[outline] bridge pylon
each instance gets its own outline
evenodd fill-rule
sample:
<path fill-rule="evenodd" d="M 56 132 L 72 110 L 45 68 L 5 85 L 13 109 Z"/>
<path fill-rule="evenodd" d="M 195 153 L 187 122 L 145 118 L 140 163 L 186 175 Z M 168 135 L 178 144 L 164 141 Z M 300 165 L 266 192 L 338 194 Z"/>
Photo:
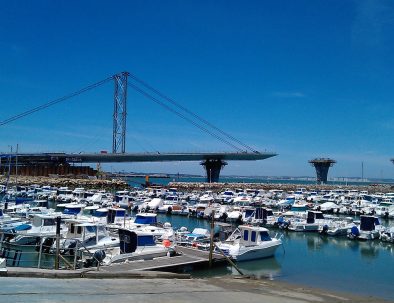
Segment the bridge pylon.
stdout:
<path fill-rule="evenodd" d="M 126 128 L 127 106 L 127 78 L 129 74 L 128 72 L 123 72 L 113 76 L 114 82 L 114 101 L 113 124 L 113 146 L 112 153 L 125 153 L 126 135 Z"/>
<path fill-rule="evenodd" d="M 208 183 L 217 182 L 219 182 L 219 177 L 221 169 L 228 163 L 220 159 L 207 159 L 200 163 L 205 168 L 207 177 L 206 179 Z"/>
<path fill-rule="evenodd" d="M 327 183 L 328 175 L 329 168 L 335 164 L 336 162 L 335 160 L 327 158 L 315 158 L 315 159 L 308 161 L 311 165 L 315 167 L 316 173 L 316 179 L 318 184 L 325 184 Z"/>

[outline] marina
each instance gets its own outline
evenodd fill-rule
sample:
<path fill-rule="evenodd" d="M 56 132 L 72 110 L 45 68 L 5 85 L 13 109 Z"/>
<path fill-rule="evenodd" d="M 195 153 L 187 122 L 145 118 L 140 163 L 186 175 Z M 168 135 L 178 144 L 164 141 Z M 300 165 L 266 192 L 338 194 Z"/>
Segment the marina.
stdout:
<path fill-rule="evenodd" d="M 106 195 L 106 199 L 89 202 L 96 191 L 70 188 L 71 198 L 64 204 L 64 186 L 59 190 L 36 186 L 4 192 L 2 200 L 3 216 L 1 252 L 10 276 L 25 276 L 32 272 L 40 273 L 44 270 L 57 272 L 59 277 L 63 270 L 65 276 L 98 270 L 104 276 L 143 271 L 170 272 L 181 274 L 186 273 L 196 278 L 205 277 L 244 275 L 265 279 L 304 284 L 309 286 L 369 295 L 393 300 L 391 288 L 392 272 L 386 269 L 392 261 L 394 251 L 391 231 L 393 224 L 392 220 L 391 193 L 368 193 L 364 190 L 358 190 L 334 187 L 329 190 L 307 190 L 301 187 L 297 190 L 286 192 L 282 190 L 228 190 L 220 192 L 210 191 L 181 191 L 172 187 L 136 188 L 115 192 L 100 192 Z M 92 239 L 98 237 L 99 225 L 104 226 L 115 240 L 122 226 L 130 233 L 127 237 L 144 237 L 144 245 L 137 240 L 136 247 L 129 252 L 124 250 L 118 257 L 115 249 L 119 242 L 109 245 L 97 246 L 96 242 L 89 244 L 82 238 L 67 248 L 61 245 L 60 270 L 56 270 L 55 219 L 60 216 L 66 222 L 75 222 L 74 232 L 79 228 L 88 238 L 88 231 L 84 232 L 83 228 L 93 229 Z M 238 260 L 221 241 L 231 238 L 231 233 L 238 227 L 242 232 L 238 235 L 254 242 L 257 236 L 249 236 L 254 226 L 271 237 L 280 239 L 281 245 L 272 255 L 262 255 L 249 261 Z M 381 231 L 369 224 L 367 229 L 376 230 L 375 237 L 363 241 L 348 237 L 363 217 L 377 218 Z M 217 248 L 213 250 L 213 267 L 210 268 L 209 243 L 212 220 L 212 210 L 214 215 L 214 230 Z M 41 222 L 36 226 L 46 226 L 46 235 L 39 235 L 37 227 L 28 229 L 29 218 L 40 218 Z M 351 218 L 343 233 L 330 233 L 331 229 Z M 48 202 L 47 207 L 35 208 L 30 206 L 43 199 Z M 30 234 L 31 243 L 13 242 Z M 188 212 L 176 212 L 176 205 L 186 208 Z M 51 249 L 45 250 L 46 239 L 51 239 Z M 387 212 L 379 212 L 381 202 L 387 207 Z M 12 199 L 12 195 L 25 201 L 16 204 Z M 311 229 L 297 231 L 298 227 L 315 226 Z M 8 240 L 10 229 L 18 235 Z M 362 215 L 373 207 L 373 215 Z M 230 255 L 237 269 L 227 260 Z M 242 223 L 250 230 L 246 236 Z M 147 242 L 147 235 L 153 239 L 158 242 Z M 64 226 L 62 230 L 70 232 L 70 227 Z M 105 251 L 107 255 L 100 257 L 100 251 Z M 13 227 L 5 229 L 12 221 Z M 67 239 L 65 232 L 61 238 Z M 119 233 L 121 242 L 124 237 Z M 195 237 L 201 231 L 201 237 Z M 330 208 L 334 204 L 339 207 Z"/>
<path fill-rule="evenodd" d="M 390 0 L 328 1 L 81 1 L 77 3 L 42 0 L 38 2 L 3 1 L 0 13 L 0 67 L 0 303 L 37 302 L 91 303 L 177 302 L 254 303 L 293 303 L 394 302 L 394 140 L 394 102 L 394 7 Z"/>

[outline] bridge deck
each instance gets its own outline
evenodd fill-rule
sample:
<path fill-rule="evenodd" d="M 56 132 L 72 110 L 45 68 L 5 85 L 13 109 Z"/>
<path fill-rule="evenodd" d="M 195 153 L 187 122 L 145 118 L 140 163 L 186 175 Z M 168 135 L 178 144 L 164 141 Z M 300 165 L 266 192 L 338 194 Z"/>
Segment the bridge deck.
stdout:
<path fill-rule="evenodd" d="M 92 163 L 131 162 L 156 162 L 179 161 L 201 161 L 209 159 L 219 159 L 224 161 L 231 160 L 248 161 L 257 160 L 261 160 L 278 155 L 277 154 L 268 152 L 257 153 L 250 153 L 244 152 L 246 153 L 129 153 L 121 154 L 103 153 L 79 154 L 53 153 L 19 154 L 17 156 L 19 163 L 54 163 L 58 162 L 79 163 Z M 0 159 L 3 159 L 3 162 L 10 157 L 15 161 L 17 155 L 13 154 L 0 154 Z"/>

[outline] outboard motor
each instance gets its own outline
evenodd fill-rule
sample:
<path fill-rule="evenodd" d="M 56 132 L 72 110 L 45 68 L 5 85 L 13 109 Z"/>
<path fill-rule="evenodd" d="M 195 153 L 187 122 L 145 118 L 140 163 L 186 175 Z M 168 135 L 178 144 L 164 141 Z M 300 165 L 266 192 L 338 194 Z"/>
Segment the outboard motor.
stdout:
<path fill-rule="evenodd" d="M 96 251 L 95 251 L 92 258 L 88 259 L 84 262 L 84 267 L 89 267 L 96 266 L 101 263 L 104 259 L 106 255 L 106 254 L 104 250 L 98 250 Z"/>
<path fill-rule="evenodd" d="M 96 260 L 101 263 L 104 259 L 106 256 L 106 254 L 104 250 L 98 250 L 94 252 L 93 257 Z"/>
<path fill-rule="evenodd" d="M 327 235 L 328 229 L 329 229 L 328 225 L 325 224 L 320 232 L 321 234 L 326 235 Z"/>
<path fill-rule="evenodd" d="M 357 239 L 355 238 L 359 237 L 360 233 L 358 228 L 357 226 L 353 226 L 351 229 L 351 231 L 348 236 L 351 239 Z"/>

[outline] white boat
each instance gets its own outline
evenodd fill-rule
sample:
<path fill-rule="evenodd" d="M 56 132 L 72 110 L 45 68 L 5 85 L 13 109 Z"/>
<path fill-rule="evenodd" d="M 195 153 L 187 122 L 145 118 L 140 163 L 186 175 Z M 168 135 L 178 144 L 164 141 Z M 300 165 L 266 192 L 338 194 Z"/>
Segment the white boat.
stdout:
<path fill-rule="evenodd" d="M 138 210 L 141 212 L 156 212 L 158 208 L 162 207 L 163 205 L 163 200 L 160 198 L 151 198 L 153 199 L 148 198 L 145 202 L 138 206 Z"/>
<path fill-rule="evenodd" d="M 384 229 L 380 224 L 379 218 L 373 216 L 361 215 L 360 218 L 360 223 L 357 227 L 356 225 L 352 227 L 348 230 L 348 238 L 352 239 L 367 240 L 371 240 L 378 239 L 380 235 L 380 233 L 385 230 Z"/>
<path fill-rule="evenodd" d="M 391 227 L 386 230 L 381 232 L 380 235 L 380 240 L 384 242 L 387 242 L 394 243 L 394 227 Z"/>
<path fill-rule="evenodd" d="M 237 261 L 245 261 L 270 257 L 274 255 L 276 250 L 282 243 L 280 239 L 270 237 L 268 229 L 261 227 L 244 225 L 240 225 L 226 241 L 217 243 L 217 246 L 226 254 L 230 256 Z"/>
<path fill-rule="evenodd" d="M 171 224 L 167 222 L 163 224 L 157 222 L 157 214 L 149 213 L 140 213 L 132 220 L 127 220 L 123 223 L 121 225 L 122 228 L 132 231 L 137 231 L 150 233 L 154 235 L 156 239 L 161 240 L 168 239 L 172 239 L 174 236 L 174 232 Z M 108 225 L 113 231 L 118 230 L 121 226 Z"/>
<path fill-rule="evenodd" d="M 155 238 L 152 233 L 125 229 L 119 228 L 119 237 L 120 241 L 119 246 L 106 251 L 106 256 L 103 261 L 106 265 L 128 261 L 145 260 L 161 257 L 167 256 L 169 252 L 171 244 L 168 240 L 162 244 L 158 244 L 155 242 Z"/>
<path fill-rule="evenodd" d="M 318 232 L 320 228 L 329 222 L 324 218 L 322 211 L 307 211 L 307 215 L 306 218 L 302 217 L 295 217 L 292 219 L 290 224 L 288 228 L 290 230 L 300 232 Z"/>
<path fill-rule="evenodd" d="M 192 232 L 186 231 L 179 233 L 177 233 L 177 243 L 178 245 L 191 247 L 198 248 L 204 248 L 206 243 L 211 240 L 210 239 L 210 231 L 206 229 L 202 228 L 194 228 Z"/>
<path fill-rule="evenodd" d="M 349 229 L 356 225 L 355 224 L 352 217 L 347 217 L 345 218 L 333 218 L 329 224 L 326 224 L 322 226 L 320 226 L 319 231 L 321 234 L 325 234 L 331 236 L 346 236 Z"/>
<path fill-rule="evenodd" d="M 78 245 L 79 249 L 84 249 L 93 250 L 104 249 L 110 247 L 119 246 L 119 241 L 118 237 L 113 236 L 109 234 L 104 225 L 98 223 L 94 223 L 75 219 L 65 219 L 68 227 L 67 233 L 65 235 L 64 239 L 61 240 L 60 247 L 64 254 L 70 253 L 73 254 L 76 246 Z M 54 245 L 51 249 L 55 250 Z"/>

